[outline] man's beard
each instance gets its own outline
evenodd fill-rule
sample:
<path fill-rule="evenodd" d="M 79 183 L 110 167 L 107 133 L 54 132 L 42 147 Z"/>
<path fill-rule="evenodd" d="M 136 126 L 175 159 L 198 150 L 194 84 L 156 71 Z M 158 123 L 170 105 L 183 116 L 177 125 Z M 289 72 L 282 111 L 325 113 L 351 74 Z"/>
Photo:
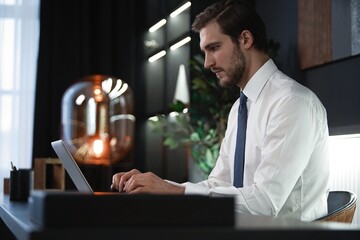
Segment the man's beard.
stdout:
<path fill-rule="evenodd" d="M 246 66 L 246 62 L 244 54 L 241 51 L 237 45 L 233 54 L 231 58 L 231 62 L 233 62 L 233 66 L 229 66 L 231 67 L 227 70 L 228 81 L 221 81 L 219 82 L 221 86 L 226 87 L 231 87 L 237 85 L 241 80 L 244 74 Z"/>

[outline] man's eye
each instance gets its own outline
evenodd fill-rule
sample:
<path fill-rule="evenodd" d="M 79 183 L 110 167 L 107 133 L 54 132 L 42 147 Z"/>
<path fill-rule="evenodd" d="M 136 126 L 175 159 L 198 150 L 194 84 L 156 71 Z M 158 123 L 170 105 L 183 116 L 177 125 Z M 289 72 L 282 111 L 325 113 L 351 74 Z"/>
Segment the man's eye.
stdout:
<path fill-rule="evenodd" d="M 213 48 L 212 46 L 210 50 L 213 51 L 217 51 L 219 48 L 219 46 L 213 46 Z"/>

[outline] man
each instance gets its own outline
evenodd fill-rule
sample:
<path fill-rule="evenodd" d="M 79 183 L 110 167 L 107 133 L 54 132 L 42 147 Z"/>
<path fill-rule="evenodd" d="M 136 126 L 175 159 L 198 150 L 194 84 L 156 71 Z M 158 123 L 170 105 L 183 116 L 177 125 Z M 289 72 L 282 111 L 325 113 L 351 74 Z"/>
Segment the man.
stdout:
<path fill-rule="evenodd" d="M 235 208 L 237 212 L 257 215 L 284 216 L 310 221 L 327 214 L 327 204 L 329 165 L 327 156 L 328 132 L 326 112 L 320 101 L 311 91 L 280 72 L 267 54 L 267 41 L 264 23 L 253 9 L 242 2 L 230 0 L 214 4 L 197 16 L 193 24 L 193 30 L 200 33 L 200 47 L 205 55 L 205 68 L 211 69 L 216 75 L 222 86 L 238 85 L 242 98 L 246 100 L 240 109 L 245 112 L 245 123 L 237 121 L 240 99 L 235 102 L 229 114 L 228 125 L 216 165 L 206 181 L 195 183 L 176 184 L 162 179 L 152 173 L 141 173 L 137 170 L 113 175 L 112 188 L 129 193 L 202 194 L 212 196 L 234 196 L 236 201 Z M 237 145 L 241 146 L 237 131 L 239 129 L 246 129 L 246 141 L 242 143 L 244 151 L 239 154 L 246 163 L 238 163 L 235 159 Z M 237 175 L 238 164 L 241 174 Z"/>

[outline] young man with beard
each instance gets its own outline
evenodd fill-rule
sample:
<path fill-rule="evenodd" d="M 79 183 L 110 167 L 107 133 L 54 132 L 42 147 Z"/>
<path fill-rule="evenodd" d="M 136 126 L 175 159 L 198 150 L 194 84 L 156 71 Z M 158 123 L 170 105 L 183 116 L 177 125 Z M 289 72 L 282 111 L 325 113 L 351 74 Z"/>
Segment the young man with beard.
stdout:
<path fill-rule="evenodd" d="M 237 85 L 240 90 L 240 97 L 234 104 L 229 114 L 227 129 L 216 165 L 206 181 L 195 183 L 176 184 L 162 179 L 152 173 L 140 173 L 137 169 L 124 173 L 118 173 L 113 176 L 112 188 L 122 192 L 131 193 L 196 194 L 212 196 L 235 196 L 235 210 L 240 213 L 274 216 L 284 216 L 311 221 L 327 214 L 327 205 L 329 166 L 327 151 L 328 145 L 328 131 L 326 111 L 314 93 L 282 73 L 268 56 L 265 25 L 257 13 L 243 1 L 226 0 L 210 6 L 197 16 L 193 24 L 193 31 L 200 33 L 200 47 L 205 55 L 204 67 L 212 70 L 216 75 L 223 87 Z M 240 140 L 238 129 L 246 136 L 245 143 Z M 237 154 L 243 158 L 244 163 L 234 159 Z M 238 114 L 245 117 L 245 122 L 238 120 Z M 246 112 L 238 113 L 241 98 L 240 111 Z M 243 149 L 239 154 L 237 148 Z"/>

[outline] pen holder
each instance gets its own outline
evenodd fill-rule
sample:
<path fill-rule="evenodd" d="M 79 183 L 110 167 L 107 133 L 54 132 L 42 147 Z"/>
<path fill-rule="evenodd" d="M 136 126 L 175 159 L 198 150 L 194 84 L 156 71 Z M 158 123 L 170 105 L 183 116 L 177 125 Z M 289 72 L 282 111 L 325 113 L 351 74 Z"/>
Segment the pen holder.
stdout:
<path fill-rule="evenodd" d="M 9 197 L 11 201 L 27 201 L 28 198 L 31 190 L 32 190 L 33 186 L 33 170 L 31 169 L 20 169 L 18 170 L 12 170 L 10 173 L 10 195 Z"/>

